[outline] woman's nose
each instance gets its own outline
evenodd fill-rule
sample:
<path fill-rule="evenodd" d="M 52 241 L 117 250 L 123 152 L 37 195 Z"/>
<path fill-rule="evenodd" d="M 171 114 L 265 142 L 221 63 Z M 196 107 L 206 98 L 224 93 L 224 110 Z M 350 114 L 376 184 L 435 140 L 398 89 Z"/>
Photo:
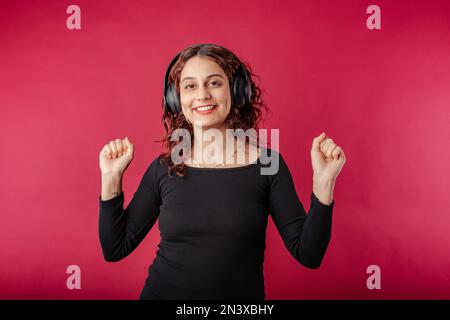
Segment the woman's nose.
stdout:
<path fill-rule="evenodd" d="M 209 99 L 211 97 L 209 91 L 208 92 L 207 88 L 200 88 L 199 91 L 197 98 L 198 100 L 202 100 Z"/>

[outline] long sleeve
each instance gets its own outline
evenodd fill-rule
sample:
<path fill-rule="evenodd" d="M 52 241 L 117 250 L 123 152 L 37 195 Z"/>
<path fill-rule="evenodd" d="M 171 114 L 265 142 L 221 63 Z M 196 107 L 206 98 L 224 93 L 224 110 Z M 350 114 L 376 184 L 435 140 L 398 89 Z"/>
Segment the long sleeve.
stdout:
<path fill-rule="evenodd" d="M 294 258 L 303 265 L 308 268 L 315 269 L 319 267 L 322 261 L 328 246 L 331 235 L 332 213 L 334 201 L 329 205 L 322 204 L 311 191 L 311 205 L 307 216 L 302 204 L 297 195 L 292 177 L 288 168 L 280 153 L 279 155 L 279 169 L 277 173 L 271 177 L 269 203 L 269 210 L 276 227 L 280 234 L 286 247 Z"/>
<path fill-rule="evenodd" d="M 145 237 L 154 224 L 159 215 L 159 209 L 161 202 L 161 198 L 156 176 L 156 170 L 158 158 L 156 158 L 150 165 L 146 171 L 132 199 L 126 209 L 123 209 L 124 201 L 124 195 L 123 191 L 117 196 L 104 202 L 99 195 L 99 236 L 103 254 L 106 261 L 112 262 L 121 260 L 131 253 Z"/>

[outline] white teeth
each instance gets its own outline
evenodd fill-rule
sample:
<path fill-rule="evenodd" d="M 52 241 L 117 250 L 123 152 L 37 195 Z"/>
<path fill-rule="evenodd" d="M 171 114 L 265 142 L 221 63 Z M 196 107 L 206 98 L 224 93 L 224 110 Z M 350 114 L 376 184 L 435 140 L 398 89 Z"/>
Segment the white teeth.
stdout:
<path fill-rule="evenodd" d="M 206 111 L 211 109 L 215 107 L 214 105 L 209 105 L 211 106 L 202 107 L 198 107 L 197 110 L 202 111 Z"/>

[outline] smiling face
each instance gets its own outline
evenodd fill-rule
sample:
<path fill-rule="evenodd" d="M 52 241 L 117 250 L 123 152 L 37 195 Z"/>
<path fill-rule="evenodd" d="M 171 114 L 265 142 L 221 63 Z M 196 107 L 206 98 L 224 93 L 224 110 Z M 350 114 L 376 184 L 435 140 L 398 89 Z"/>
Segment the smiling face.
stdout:
<path fill-rule="evenodd" d="M 181 72 L 180 81 L 180 100 L 183 113 L 186 119 L 194 125 L 198 125 L 200 120 L 204 128 L 223 128 L 227 117 L 231 108 L 231 98 L 229 80 L 222 68 L 214 61 L 206 57 L 195 56 L 186 61 L 185 65 Z M 214 105 L 213 109 L 205 108 L 197 108 L 201 106 L 209 106 Z"/>

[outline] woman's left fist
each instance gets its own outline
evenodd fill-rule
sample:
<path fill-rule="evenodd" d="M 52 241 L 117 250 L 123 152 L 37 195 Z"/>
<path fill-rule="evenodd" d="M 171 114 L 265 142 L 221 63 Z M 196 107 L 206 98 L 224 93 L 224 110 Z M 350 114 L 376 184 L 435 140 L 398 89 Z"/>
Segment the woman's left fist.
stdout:
<path fill-rule="evenodd" d="M 341 147 L 337 146 L 332 139 L 326 136 L 325 132 L 313 139 L 311 154 L 312 166 L 315 178 L 326 181 L 334 181 L 339 174 L 346 160 L 345 154 Z"/>

